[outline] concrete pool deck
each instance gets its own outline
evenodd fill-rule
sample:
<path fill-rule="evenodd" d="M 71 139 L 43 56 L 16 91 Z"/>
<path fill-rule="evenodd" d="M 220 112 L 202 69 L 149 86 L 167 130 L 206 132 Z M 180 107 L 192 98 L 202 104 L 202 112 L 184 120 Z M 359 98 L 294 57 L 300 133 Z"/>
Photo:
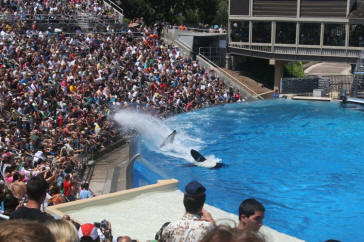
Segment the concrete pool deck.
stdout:
<path fill-rule="evenodd" d="M 111 223 L 114 236 L 124 235 L 128 235 L 141 241 L 153 239 L 155 234 L 164 222 L 177 220 L 184 214 L 183 199 L 183 194 L 178 188 L 178 181 L 174 179 L 168 180 L 160 180 L 155 184 L 145 186 L 103 195 L 88 199 L 71 202 L 50 207 L 45 210 L 57 218 L 67 214 L 80 223 L 88 223 L 99 222 L 103 219 L 108 219 Z M 233 225 L 238 223 L 238 216 L 224 211 L 215 207 L 205 204 L 205 209 L 211 213 L 218 224 L 226 224 Z M 265 237 L 268 242 L 298 242 L 302 240 L 293 237 L 279 232 L 263 225 L 260 231 Z"/>
<path fill-rule="evenodd" d="M 126 174 L 127 162 L 129 159 L 130 154 L 129 149 L 129 142 L 116 148 L 110 152 L 104 154 L 99 158 L 97 160 L 90 182 L 90 188 L 93 193 L 97 196 L 110 193 L 110 192 L 115 185 L 114 191 L 120 191 L 126 189 Z M 112 178 L 115 177 L 115 168 L 120 166 L 118 175 L 116 180 Z"/>
<path fill-rule="evenodd" d="M 291 99 L 294 100 L 299 100 L 314 101 L 331 101 L 334 99 L 327 97 L 321 97 L 305 96 L 292 96 Z"/>

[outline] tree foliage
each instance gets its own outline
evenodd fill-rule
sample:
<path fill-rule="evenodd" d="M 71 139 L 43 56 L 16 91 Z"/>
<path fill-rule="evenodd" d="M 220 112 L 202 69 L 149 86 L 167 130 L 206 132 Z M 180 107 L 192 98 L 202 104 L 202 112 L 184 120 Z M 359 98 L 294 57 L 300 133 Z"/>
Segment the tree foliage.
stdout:
<path fill-rule="evenodd" d="M 284 74 L 283 72 L 284 77 L 304 77 L 305 75 L 303 70 L 303 66 L 301 61 L 296 61 L 298 62 L 289 63 L 284 66 Z"/>
<path fill-rule="evenodd" d="M 228 9 L 227 0 L 123 0 L 120 4 L 121 8 L 123 8 L 127 18 L 143 17 L 146 22 L 152 23 L 158 21 L 168 22 L 172 24 L 194 24 L 196 25 L 200 23 L 207 24 L 211 24 L 226 25 L 228 16 L 227 9 Z"/>

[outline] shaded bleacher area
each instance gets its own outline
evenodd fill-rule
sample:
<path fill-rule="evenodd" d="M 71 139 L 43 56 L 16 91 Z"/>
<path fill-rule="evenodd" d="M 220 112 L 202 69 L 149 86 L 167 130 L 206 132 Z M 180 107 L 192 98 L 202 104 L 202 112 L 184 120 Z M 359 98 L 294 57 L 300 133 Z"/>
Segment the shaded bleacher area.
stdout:
<path fill-rule="evenodd" d="M 102 1 L 21 1 L 0 1 L 1 18 L 0 23 L 0 138 L 1 172 L 2 179 L 0 199 L 13 198 L 13 206 L 3 207 L 5 217 L 11 214 L 21 201 L 27 201 L 26 184 L 31 177 L 40 176 L 45 178 L 49 187 L 45 206 L 71 201 L 80 198 L 81 186 L 85 181 L 82 177 L 86 164 L 81 158 L 89 153 L 100 150 L 117 140 L 124 138 L 128 133 L 112 119 L 114 113 L 121 109 L 130 109 L 163 118 L 179 113 L 186 112 L 223 103 L 243 101 L 239 92 L 227 87 L 212 69 L 205 69 L 190 57 L 185 58 L 178 48 L 164 43 L 158 34 L 158 30 L 139 20 L 134 20 L 139 23 L 125 32 L 119 31 L 123 24 L 112 10 L 104 8 Z M 94 28 L 82 28 L 81 16 L 87 20 L 95 18 L 101 25 Z M 66 179 L 71 186 L 64 187 Z M 16 189 L 13 184 L 22 189 Z"/>

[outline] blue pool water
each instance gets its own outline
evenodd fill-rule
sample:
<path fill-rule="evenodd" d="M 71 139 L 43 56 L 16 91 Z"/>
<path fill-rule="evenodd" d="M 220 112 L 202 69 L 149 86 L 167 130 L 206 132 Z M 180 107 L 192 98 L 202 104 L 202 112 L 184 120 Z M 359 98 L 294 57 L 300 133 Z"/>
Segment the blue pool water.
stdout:
<path fill-rule="evenodd" d="M 135 165 L 135 184 L 153 183 L 159 178 L 175 178 L 179 180 L 181 190 L 190 180 L 197 179 L 207 188 L 207 203 L 237 215 L 240 202 L 252 196 L 262 202 L 266 208 L 264 224 L 277 230 L 308 241 L 324 241 L 330 238 L 346 241 L 364 241 L 364 151 L 363 147 L 364 137 L 364 113 L 343 108 L 337 103 L 311 102 L 280 100 L 225 105 L 175 116 L 165 121 L 160 129 L 165 136 L 173 129 L 177 130 L 175 144 L 162 150 L 159 148 L 160 140 L 155 140 L 151 137 L 142 137 L 142 155 L 144 159 Z M 188 152 L 190 148 L 197 149 L 209 159 L 222 161 L 228 166 L 220 169 L 208 169 L 204 167 L 192 167 Z"/>

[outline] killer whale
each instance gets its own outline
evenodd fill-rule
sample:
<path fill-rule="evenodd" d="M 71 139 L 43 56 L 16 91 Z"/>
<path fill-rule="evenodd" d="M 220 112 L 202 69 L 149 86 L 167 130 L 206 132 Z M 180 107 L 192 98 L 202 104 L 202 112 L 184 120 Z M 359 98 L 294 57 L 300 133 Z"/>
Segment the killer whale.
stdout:
<path fill-rule="evenodd" d="M 207 159 L 203 156 L 197 151 L 193 149 L 192 148 L 190 152 L 191 154 L 191 155 L 194 159 L 196 162 L 202 162 L 206 160 Z"/>
<path fill-rule="evenodd" d="M 192 148 L 190 152 L 191 154 L 191 155 L 196 162 L 202 162 L 206 161 L 206 158 L 197 151 L 193 149 Z M 222 163 L 219 162 L 215 164 L 216 165 L 210 168 L 211 169 L 215 169 L 220 168 L 226 166 Z"/>
<path fill-rule="evenodd" d="M 160 148 L 161 148 L 167 144 L 172 144 L 174 142 L 174 138 L 176 133 L 176 130 L 173 130 L 172 133 L 167 136 L 164 140 L 160 146 Z"/>

